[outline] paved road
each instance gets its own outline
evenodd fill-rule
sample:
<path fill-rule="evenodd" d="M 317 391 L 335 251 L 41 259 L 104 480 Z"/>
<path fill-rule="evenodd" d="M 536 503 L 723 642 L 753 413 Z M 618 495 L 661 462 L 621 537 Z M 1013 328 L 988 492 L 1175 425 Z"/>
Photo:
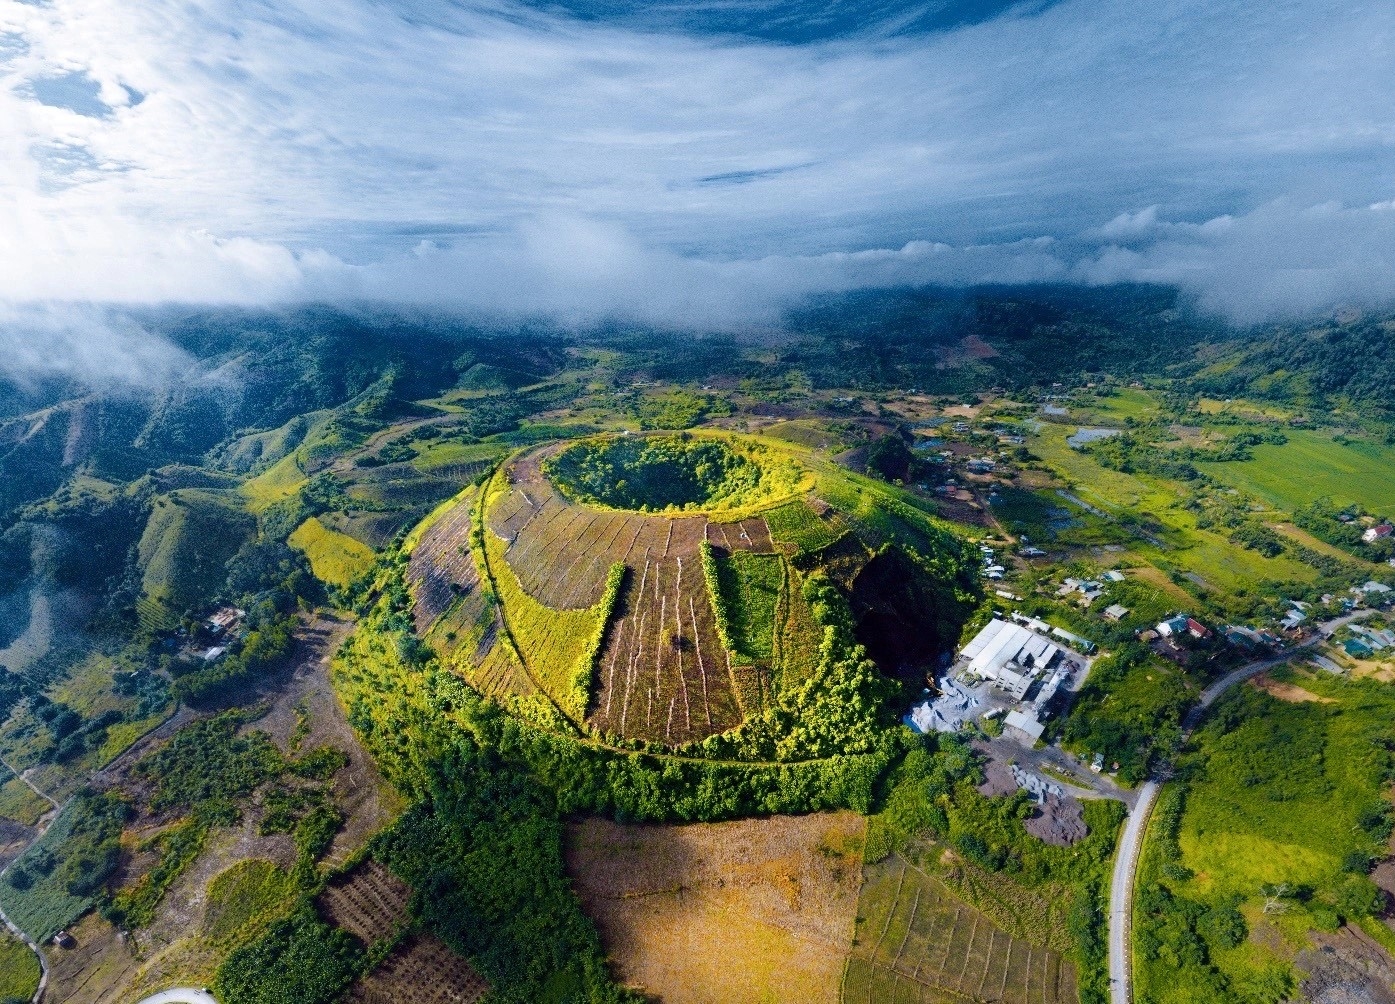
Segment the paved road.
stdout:
<path fill-rule="evenodd" d="M 138 1004 L 218 1004 L 215 998 L 206 991 L 195 988 L 174 988 L 145 998 Z"/>
<path fill-rule="evenodd" d="M 1136 873 L 1146 827 L 1160 788 L 1156 781 L 1148 781 L 1139 788 L 1137 801 L 1130 814 L 1119 847 L 1111 882 L 1109 916 L 1109 969 L 1112 1004 L 1132 1004 L 1131 931 L 1132 905 Z M 1184 735 L 1189 735 L 1213 703 L 1231 687 L 1288 661 L 1296 655 L 1296 648 L 1276 657 L 1251 663 L 1236 669 L 1204 690 L 1198 702 L 1183 720 Z M 1329 637 L 1344 625 L 1371 615 L 1376 611 L 1362 610 L 1318 625 L 1317 633 L 1300 644 L 1299 648 L 1307 647 Z"/>

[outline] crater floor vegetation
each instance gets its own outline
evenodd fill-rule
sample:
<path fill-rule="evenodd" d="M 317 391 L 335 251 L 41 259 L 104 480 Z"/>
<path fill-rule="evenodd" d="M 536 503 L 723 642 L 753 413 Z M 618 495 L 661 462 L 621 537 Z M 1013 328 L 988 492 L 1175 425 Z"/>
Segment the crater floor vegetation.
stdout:
<path fill-rule="evenodd" d="M 676 436 L 610 437 L 584 441 L 568 447 L 548 458 L 542 467 L 549 479 L 572 501 L 618 509 L 646 512 L 706 511 L 721 512 L 762 504 L 797 491 L 802 471 L 789 458 L 752 444 L 681 434 Z"/>

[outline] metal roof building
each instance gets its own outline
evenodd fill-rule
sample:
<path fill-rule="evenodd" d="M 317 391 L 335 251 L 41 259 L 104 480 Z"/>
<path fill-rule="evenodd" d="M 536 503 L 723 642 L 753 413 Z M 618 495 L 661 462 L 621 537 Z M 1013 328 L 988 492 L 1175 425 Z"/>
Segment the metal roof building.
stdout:
<path fill-rule="evenodd" d="M 968 661 L 967 671 L 985 679 L 998 680 L 1000 672 L 1006 669 L 1015 676 L 1027 669 L 1045 669 L 1060 655 L 1061 649 L 1046 638 L 1018 624 L 996 619 L 989 622 L 962 650 L 960 658 Z"/>

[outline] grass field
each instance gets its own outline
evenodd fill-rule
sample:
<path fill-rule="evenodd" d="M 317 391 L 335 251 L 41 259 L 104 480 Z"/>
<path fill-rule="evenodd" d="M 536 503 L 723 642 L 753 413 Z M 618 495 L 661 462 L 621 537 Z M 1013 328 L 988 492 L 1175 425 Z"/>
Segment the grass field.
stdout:
<path fill-rule="evenodd" d="M 44 813 L 52 808 L 49 802 L 38 796 L 19 778 L 11 776 L 0 785 L 0 817 L 18 822 L 27 826 L 35 826 Z"/>
<path fill-rule="evenodd" d="M 1154 536 L 1162 548 L 1141 537 L 1130 546 L 1143 558 L 1199 576 L 1209 587 L 1230 590 L 1264 580 L 1309 581 L 1318 575 L 1314 568 L 1283 555 L 1271 559 L 1231 541 L 1220 533 L 1198 528 L 1193 514 L 1177 506 L 1190 495 L 1185 485 L 1158 478 L 1124 473 L 1105 468 L 1086 453 L 1072 449 L 1065 443 L 1072 427 L 1047 425 L 1032 440 L 1032 449 L 1061 476 L 1072 483 L 1072 493 L 1109 514 L 1151 515 L 1164 530 Z M 1241 465 L 1233 464 L 1208 464 L 1208 473 Z"/>
<path fill-rule="evenodd" d="M 482 443 L 468 444 L 447 440 L 442 441 L 438 440 L 419 444 L 417 456 L 412 463 L 421 472 L 432 472 L 441 468 L 464 464 L 482 464 L 491 462 L 499 457 L 504 451 L 498 443 Z"/>
<path fill-rule="evenodd" d="M 623 825 L 593 818 L 569 827 L 566 863 L 584 907 L 596 923 L 620 979 L 671 1004 L 784 1004 L 836 1004 L 843 962 L 852 944 L 865 820 L 851 812 L 679 826 Z"/>
<path fill-rule="evenodd" d="M 769 510 L 764 513 L 771 537 L 775 542 L 793 544 L 799 552 L 808 553 L 820 550 L 835 541 L 846 529 L 833 513 L 826 519 L 815 513 L 808 503 L 801 499 Z"/>
<path fill-rule="evenodd" d="M 1201 398 L 1198 402 L 1198 409 L 1204 414 L 1229 414 L 1260 418 L 1286 420 L 1294 414 L 1294 410 L 1271 402 L 1257 402 L 1244 399 L 1222 400 L 1210 398 Z"/>
<path fill-rule="evenodd" d="M 46 695 L 52 700 L 63 703 L 86 718 L 95 717 L 109 711 L 124 711 L 133 703 L 131 699 L 115 693 L 112 674 L 114 667 L 112 661 L 102 655 L 94 655 L 70 670 L 67 678 L 48 688 Z"/>
<path fill-rule="evenodd" d="M 1351 440 L 1346 444 L 1336 443 L 1328 433 L 1305 430 L 1286 430 L 1289 442 L 1283 445 L 1260 445 L 1253 449 L 1254 458 L 1250 461 L 1206 464 L 1204 469 L 1208 475 L 1289 512 L 1322 497 L 1332 496 L 1342 504 L 1356 503 L 1372 513 L 1395 515 L 1395 447 L 1385 446 L 1366 440 Z"/>
<path fill-rule="evenodd" d="M 1160 412 L 1161 408 L 1156 396 L 1152 392 L 1136 388 L 1120 388 L 1112 395 L 1100 398 L 1084 410 L 1099 418 L 1119 420 L 1130 418 L 1146 420 Z"/>
<path fill-rule="evenodd" d="M 1388 753 L 1377 751 L 1395 714 L 1395 691 L 1374 682 L 1349 683 L 1322 673 L 1311 675 L 1282 671 L 1264 686 L 1239 688 L 1216 709 L 1197 737 L 1190 782 L 1166 789 L 1150 827 L 1136 906 L 1135 961 L 1140 991 L 1159 1004 L 1202 1004 L 1216 999 L 1219 987 L 1283 986 L 1293 957 L 1306 946 L 1310 930 L 1334 930 L 1343 919 L 1355 924 L 1376 908 L 1365 862 L 1386 853 L 1387 837 L 1381 821 L 1389 810 L 1385 788 Z M 1228 927 L 1216 918 L 1232 917 Z"/>
<path fill-rule="evenodd" d="M 987 916 L 953 896 L 939 879 L 920 870 L 897 854 L 865 869 L 853 952 L 848 961 L 841 990 L 842 1004 L 878 1004 L 896 1002 L 1000 1001 L 1006 1004 L 1077 1004 L 1075 968 L 1055 951 L 1012 937 L 992 923 Z"/>
<path fill-rule="evenodd" d="M 307 478 L 299 465 L 297 456 L 293 453 L 277 462 L 260 474 L 244 483 L 241 489 L 250 510 L 255 513 L 261 513 L 272 505 L 295 495 L 307 482 Z"/>
<path fill-rule="evenodd" d="M 217 875 L 209 885 L 201 934 L 216 944 L 230 945 L 246 940 L 282 913 L 293 903 L 295 890 L 291 877 L 274 863 L 264 859 L 249 859 L 239 862 Z"/>
<path fill-rule="evenodd" d="M 787 563 L 785 569 L 787 579 L 777 614 L 779 625 L 777 656 L 775 662 L 776 686 L 789 691 L 816 674 L 820 663 L 819 652 L 823 634 L 802 591 L 803 579 L 797 571 Z"/>
<path fill-rule="evenodd" d="M 37 990 L 41 974 L 39 960 L 26 944 L 0 929 L 0 1001 L 29 1001 Z"/>
<path fill-rule="evenodd" d="M 227 576 L 226 564 L 255 529 L 255 521 L 226 498 L 199 490 L 184 490 L 158 497 L 137 548 L 142 577 L 142 619 L 150 626 L 159 626 L 189 609 L 197 610 L 207 604 L 223 585 Z"/>
<path fill-rule="evenodd" d="M 66 890 L 60 867 L 65 858 L 64 845 L 69 836 L 74 819 L 74 811 L 70 805 L 54 822 L 45 833 L 19 860 L 18 864 L 29 864 L 50 856 L 58 865 L 49 869 L 48 874 L 38 874 L 30 888 L 20 890 L 8 881 L 0 881 L 0 906 L 12 922 L 37 942 L 45 941 L 55 932 L 71 923 L 92 905 L 91 897 L 72 895 Z"/>
<path fill-rule="evenodd" d="M 530 676 L 569 716 L 580 723 L 586 713 L 585 700 L 576 687 L 580 661 L 597 629 L 597 612 L 591 608 L 576 610 L 557 610 L 546 606 L 527 594 L 505 555 L 506 545 L 492 531 L 484 532 L 486 558 L 503 613 L 504 621 Z"/>
<path fill-rule="evenodd" d="M 766 661 L 773 657 L 776 615 L 784 576 L 783 559 L 777 555 L 756 554 L 745 551 L 737 551 L 717 559 L 718 581 L 734 648 L 733 655 L 746 660 Z"/>
<path fill-rule="evenodd" d="M 373 550 L 351 537 L 327 528 L 316 518 L 310 517 L 287 538 L 290 545 L 304 552 L 316 577 L 330 585 L 347 586 L 370 569 L 376 559 Z"/>
<path fill-rule="evenodd" d="M 825 468 L 818 473 L 815 490 L 817 495 L 840 511 L 840 516 L 852 525 L 864 539 L 873 544 L 895 541 L 929 551 L 934 551 L 933 541 L 938 535 L 948 532 L 962 533 L 962 527 L 951 531 L 924 510 L 927 504 L 914 496 L 887 483 L 839 469 Z"/>

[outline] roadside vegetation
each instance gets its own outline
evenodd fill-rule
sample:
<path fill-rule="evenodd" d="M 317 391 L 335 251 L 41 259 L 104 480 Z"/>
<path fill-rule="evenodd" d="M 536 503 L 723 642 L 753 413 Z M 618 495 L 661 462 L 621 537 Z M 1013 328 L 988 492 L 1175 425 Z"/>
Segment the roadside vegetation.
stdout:
<path fill-rule="evenodd" d="M 1387 854 L 1393 819 L 1385 790 L 1395 775 L 1389 731 L 1395 696 L 1386 685 L 1288 673 L 1277 677 L 1294 687 L 1283 701 L 1250 686 L 1238 687 L 1217 705 L 1178 761 L 1177 779 L 1169 784 L 1157 807 L 1141 871 L 1136 909 L 1135 955 L 1140 989 L 1146 1000 L 1160 1002 L 1276 1002 L 1290 997 L 1302 976 L 1293 966 L 1312 932 L 1335 932 L 1344 923 L 1361 927 L 1386 946 L 1395 940 L 1379 918 L 1385 911 L 1385 896 L 1367 874 Z"/>
<path fill-rule="evenodd" d="M 7 932 L 0 932 L 0 1004 L 20 1004 L 31 1001 L 38 988 L 41 972 L 39 960 L 28 946 Z"/>

